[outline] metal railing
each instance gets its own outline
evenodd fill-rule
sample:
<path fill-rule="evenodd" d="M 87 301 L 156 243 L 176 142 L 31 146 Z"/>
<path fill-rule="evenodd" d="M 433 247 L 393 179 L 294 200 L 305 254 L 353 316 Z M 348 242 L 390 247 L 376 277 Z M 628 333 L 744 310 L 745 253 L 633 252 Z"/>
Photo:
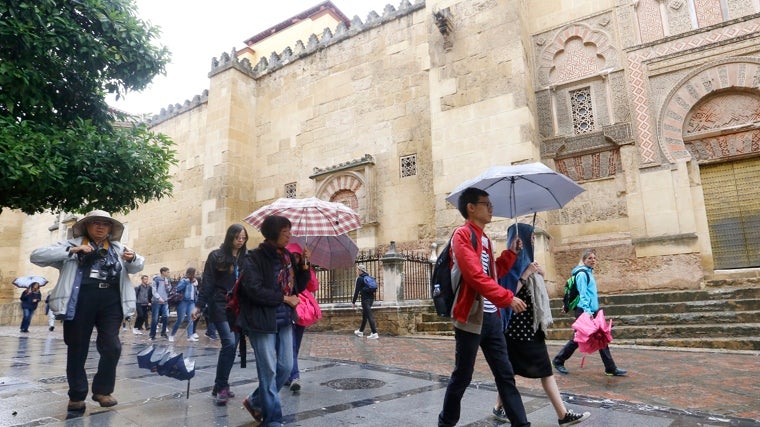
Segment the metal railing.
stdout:
<path fill-rule="evenodd" d="M 328 270 L 317 267 L 316 274 L 320 284 L 315 296 L 320 303 L 350 303 L 354 293 L 357 274 L 356 268 L 347 268 Z M 404 272 L 403 299 L 407 300 L 430 299 L 430 278 L 432 271 L 432 265 L 429 260 L 422 255 L 406 253 L 402 255 L 405 259 L 403 268 Z M 357 254 L 356 265 L 363 264 L 371 275 L 377 279 L 378 289 L 375 300 L 382 301 L 384 296 L 383 270 L 381 261 L 382 255 L 379 250 L 365 250 Z"/>

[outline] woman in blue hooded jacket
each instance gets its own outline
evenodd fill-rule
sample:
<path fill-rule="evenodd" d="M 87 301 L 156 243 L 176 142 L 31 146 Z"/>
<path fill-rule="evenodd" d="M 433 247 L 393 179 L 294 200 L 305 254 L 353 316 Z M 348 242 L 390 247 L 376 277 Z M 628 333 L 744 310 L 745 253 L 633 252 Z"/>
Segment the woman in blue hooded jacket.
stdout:
<path fill-rule="evenodd" d="M 526 310 L 518 313 L 504 311 L 502 318 L 505 322 L 505 332 L 509 359 L 516 374 L 527 378 L 537 378 L 541 380 L 541 385 L 554 408 L 561 426 L 576 424 L 590 417 L 590 413 L 577 413 L 566 408 L 552 372 L 549 356 L 545 341 L 545 331 L 552 320 L 549 299 L 543 278 L 544 270 L 534 259 L 534 226 L 518 223 L 509 227 L 507 241 L 508 248 L 515 238 L 519 238 L 523 243 L 523 248 L 517 255 L 515 262 L 509 272 L 500 279 L 499 283 L 511 291 L 527 304 Z M 498 399 L 493 412 L 494 416 L 501 421 L 508 421 L 502 402 Z"/>

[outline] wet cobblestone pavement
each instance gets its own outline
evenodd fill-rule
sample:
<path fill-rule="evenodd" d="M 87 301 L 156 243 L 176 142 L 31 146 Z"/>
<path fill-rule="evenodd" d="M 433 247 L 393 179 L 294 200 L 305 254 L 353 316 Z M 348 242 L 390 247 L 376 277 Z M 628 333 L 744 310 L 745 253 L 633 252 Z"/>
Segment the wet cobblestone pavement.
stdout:
<path fill-rule="evenodd" d="M 65 346 L 59 326 L 52 333 L 42 326 L 33 326 L 28 334 L 20 334 L 16 327 L 0 327 L 0 426 L 244 426 L 256 424 L 242 406 L 242 398 L 256 386 L 256 370 L 251 350 L 248 355 L 248 367 L 242 370 L 237 362 L 231 374 L 232 389 L 238 396 L 225 407 L 214 406 L 210 395 L 219 343 L 202 336 L 200 342 L 187 342 L 181 332 L 174 343 L 158 339 L 156 345 L 173 349 L 196 361 L 196 376 L 189 383 L 158 375 L 137 366 L 136 354 L 150 344 L 145 335 L 133 335 L 131 330 L 122 332 L 123 348 L 114 395 L 120 403 L 112 408 L 102 408 L 88 399 L 85 414 L 74 416 L 66 412 Z M 566 363 L 570 375 L 555 375 L 569 408 L 593 413 L 583 426 L 760 426 L 760 353 L 756 352 L 726 352 L 620 347 L 612 345 L 612 352 L 619 367 L 630 371 L 627 377 L 605 377 L 598 354 L 586 356 L 582 369 L 580 352 Z M 286 424 L 305 426 L 435 426 L 453 361 L 453 338 L 400 337 L 381 336 L 379 340 L 369 340 L 348 334 L 306 332 L 299 360 L 302 390 L 296 395 L 286 390 L 281 391 Z M 503 425 L 489 415 L 497 393 L 485 361 L 480 356 L 472 385 L 464 399 L 461 426 L 492 426 Z M 517 383 L 533 426 L 557 426 L 556 416 L 538 381 L 518 377 Z M 87 366 L 92 375 L 98 359 L 93 342 Z M 558 352 L 560 343 L 550 343 L 550 353 Z"/>

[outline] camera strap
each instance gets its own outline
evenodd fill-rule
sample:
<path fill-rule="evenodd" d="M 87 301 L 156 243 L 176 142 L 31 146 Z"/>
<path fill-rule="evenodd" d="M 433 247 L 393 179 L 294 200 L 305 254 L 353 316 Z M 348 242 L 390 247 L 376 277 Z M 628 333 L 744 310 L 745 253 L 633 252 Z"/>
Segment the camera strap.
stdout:
<path fill-rule="evenodd" d="M 110 249 L 110 244 L 108 240 L 109 239 L 105 239 L 102 248 L 108 250 Z M 91 243 L 88 238 L 87 236 L 83 236 L 82 244 L 85 245 L 90 245 Z M 99 249 L 101 247 L 96 244 L 94 246 L 95 250 Z"/>

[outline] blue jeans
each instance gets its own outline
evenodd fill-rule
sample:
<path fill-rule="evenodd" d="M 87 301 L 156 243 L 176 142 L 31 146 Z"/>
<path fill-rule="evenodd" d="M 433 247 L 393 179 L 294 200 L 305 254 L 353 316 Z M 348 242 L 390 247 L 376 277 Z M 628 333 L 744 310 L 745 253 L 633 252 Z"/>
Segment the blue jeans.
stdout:
<path fill-rule="evenodd" d="M 166 335 L 167 326 L 169 313 L 168 308 L 168 304 L 166 303 L 162 304 L 154 303 L 152 305 L 151 327 L 150 336 L 151 338 L 155 338 L 159 314 L 163 317 L 161 336 Z"/>
<path fill-rule="evenodd" d="M 214 385 L 215 390 L 219 391 L 229 388 L 229 376 L 235 359 L 237 346 L 239 341 L 239 337 L 237 333 L 231 331 L 228 322 L 222 321 L 213 323 L 219 335 L 221 346 L 218 358 L 216 374 Z"/>
<path fill-rule="evenodd" d="M 530 426 L 519 392 L 516 386 L 512 366 L 508 358 L 506 341 L 502 329 L 501 321 L 497 313 L 484 313 L 483 323 L 480 335 L 468 332 L 455 327 L 455 367 L 448 384 L 444 399 L 443 408 L 438 418 L 438 427 L 456 425 L 460 418 L 461 406 L 461 400 L 471 381 L 478 349 L 479 346 L 493 374 L 504 409 L 512 426 L 517 427 Z"/>
<path fill-rule="evenodd" d="M 20 330 L 24 331 L 27 330 L 30 325 L 31 320 L 34 312 L 35 310 L 33 309 L 23 308 L 23 316 L 22 321 L 20 326 Z"/>
<path fill-rule="evenodd" d="M 249 339 L 254 350 L 259 382 L 258 388 L 247 397 L 254 408 L 261 409 L 264 420 L 262 426 L 281 426 L 283 418 L 279 392 L 291 373 L 293 360 L 293 330 L 292 325 L 278 327 L 278 333 L 261 333 L 249 332 Z"/>
<path fill-rule="evenodd" d="M 305 330 L 305 326 L 295 324 L 293 327 L 293 367 L 290 375 L 288 381 L 292 381 L 293 379 L 300 378 L 298 363 L 298 356 L 302 340 Z"/>
<path fill-rule="evenodd" d="M 178 304 L 177 309 L 177 315 L 178 317 L 172 329 L 171 335 L 174 336 L 179 328 L 182 322 L 187 318 L 188 322 L 187 331 L 187 336 L 189 337 L 193 335 L 194 331 L 194 324 L 192 320 L 191 315 L 195 307 L 195 303 L 192 301 L 183 301 Z"/>

